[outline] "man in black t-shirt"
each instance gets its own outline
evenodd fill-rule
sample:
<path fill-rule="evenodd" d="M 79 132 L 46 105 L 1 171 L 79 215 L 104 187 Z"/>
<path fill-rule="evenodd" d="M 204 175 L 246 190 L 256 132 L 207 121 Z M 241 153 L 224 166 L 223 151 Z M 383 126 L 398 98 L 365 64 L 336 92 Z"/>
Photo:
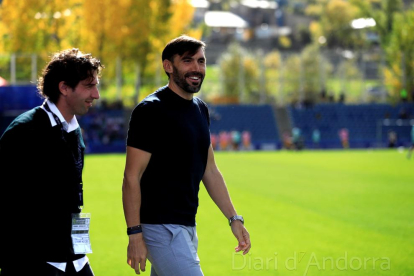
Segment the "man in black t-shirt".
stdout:
<path fill-rule="evenodd" d="M 210 140 L 209 129 L 210 122 L 207 105 L 193 94 L 200 90 L 205 74 L 206 64 L 204 43 L 188 36 L 180 36 L 167 44 L 162 53 L 163 67 L 169 78 L 168 84 L 147 97 L 135 108 L 131 116 L 127 141 L 127 154 L 123 185 L 123 203 L 129 241 L 127 254 L 128 264 L 138 273 L 145 270 L 147 257 L 152 265 L 151 276 L 178 275 L 194 276 L 203 275 L 197 254 L 197 241 L 195 217 L 197 213 L 199 185 L 201 180 L 211 197 L 228 220 L 234 235 L 238 241 L 236 252 L 242 251 L 246 255 L 251 247 L 249 234 L 243 224 L 243 218 L 237 214 L 230 198 L 225 182 L 214 161 L 214 155 Z"/>

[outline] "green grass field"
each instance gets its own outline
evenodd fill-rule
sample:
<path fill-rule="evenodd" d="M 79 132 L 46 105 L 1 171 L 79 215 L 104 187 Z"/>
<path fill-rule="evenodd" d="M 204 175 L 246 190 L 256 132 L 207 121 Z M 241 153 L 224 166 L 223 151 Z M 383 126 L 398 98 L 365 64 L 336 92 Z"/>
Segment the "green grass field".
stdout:
<path fill-rule="evenodd" d="M 252 251 L 246 256 L 233 253 L 236 242 L 232 235 L 226 220 L 208 196 L 203 186 L 200 191 L 200 205 L 197 217 L 199 241 L 199 254 L 204 275 L 358 275 L 414 275 L 414 160 L 407 160 L 404 153 L 400 153 L 396 150 L 362 151 L 333 151 L 216 153 L 216 160 L 225 178 L 238 213 L 244 215 L 252 242 Z M 126 265 L 127 234 L 122 208 L 121 187 L 125 155 L 88 155 L 86 159 L 84 174 L 85 190 L 85 212 L 92 212 L 91 236 L 94 253 L 89 256 L 95 275 L 134 275 L 134 271 Z M 149 275 L 149 269 L 143 274 Z"/>

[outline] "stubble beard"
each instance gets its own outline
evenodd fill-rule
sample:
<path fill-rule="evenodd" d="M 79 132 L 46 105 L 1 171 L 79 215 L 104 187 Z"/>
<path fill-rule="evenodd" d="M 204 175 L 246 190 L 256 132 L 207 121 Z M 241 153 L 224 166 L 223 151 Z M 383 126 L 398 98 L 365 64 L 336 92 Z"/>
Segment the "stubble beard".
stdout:
<path fill-rule="evenodd" d="M 193 72 L 187 73 L 182 76 L 180 76 L 180 74 L 177 68 L 173 66 L 173 71 L 172 76 L 173 80 L 179 87 L 185 91 L 185 92 L 194 94 L 200 91 L 202 83 L 203 83 L 204 77 L 201 73 L 195 73 Z M 191 85 L 186 81 L 186 77 L 188 77 L 188 75 L 197 75 L 201 78 L 199 85 L 195 86 Z"/>

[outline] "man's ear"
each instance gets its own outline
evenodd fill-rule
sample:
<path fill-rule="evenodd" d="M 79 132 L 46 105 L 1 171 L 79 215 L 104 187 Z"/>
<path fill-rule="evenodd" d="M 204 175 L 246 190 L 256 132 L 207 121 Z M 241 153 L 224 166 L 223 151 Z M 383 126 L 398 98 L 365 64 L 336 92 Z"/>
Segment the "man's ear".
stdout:
<path fill-rule="evenodd" d="M 58 87 L 59 85 L 59 91 L 60 91 L 62 95 L 66 96 L 68 93 L 69 88 L 65 83 L 64 81 L 60 81 Z"/>
<path fill-rule="evenodd" d="M 173 72 L 173 66 L 171 61 L 167 59 L 166 58 L 163 62 L 163 65 L 165 72 L 169 73 L 167 74 L 172 74 Z"/>

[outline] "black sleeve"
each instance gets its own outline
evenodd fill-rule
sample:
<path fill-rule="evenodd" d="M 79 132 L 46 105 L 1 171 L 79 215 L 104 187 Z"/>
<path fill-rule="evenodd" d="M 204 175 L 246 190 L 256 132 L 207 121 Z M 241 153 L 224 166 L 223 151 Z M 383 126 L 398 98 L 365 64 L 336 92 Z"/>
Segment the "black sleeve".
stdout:
<path fill-rule="evenodd" d="M 208 126 L 210 127 L 210 116 L 208 106 L 204 101 L 201 101 L 203 108 L 204 113 L 208 122 Z"/>
<path fill-rule="evenodd" d="M 156 107 L 155 105 L 147 102 L 141 102 L 133 111 L 130 119 L 127 140 L 127 146 L 129 146 L 143 150 L 150 153 L 154 152 L 155 145 L 156 131 L 156 121 L 157 116 Z"/>
<path fill-rule="evenodd" d="M 37 154 L 33 151 L 39 147 L 33 142 L 35 135 L 28 126 L 18 125 L 6 131 L 0 141 L 0 168 L 1 172 L 0 191 L 0 213 L 2 221 L 7 222 L 8 227 L 0 230 L 0 248 L 6 250 L 8 254 L 17 251 L 13 248 L 20 248 L 21 242 L 18 241 L 24 233 L 23 229 L 27 230 L 24 226 L 29 224 L 30 234 L 36 236 L 38 233 L 38 227 L 34 224 L 36 221 L 35 215 L 46 210 L 38 205 L 44 202 L 39 202 L 39 189 L 35 188 L 43 183 L 38 179 L 33 180 L 36 172 L 36 166 L 40 167 L 39 162 L 36 158 Z M 31 240 L 30 247 L 33 248 Z"/>
<path fill-rule="evenodd" d="M 32 164 L 34 158 L 32 151 L 36 147 L 36 143 L 31 143 L 34 139 L 34 133 L 29 126 L 19 124 L 13 124 L 3 135 L 0 140 L 0 164 L 2 172 L 2 179 L 7 178 L 7 181 L 3 182 L 1 186 L 7 186 L 16 185 L 18 179 L 22 178 L 27 179 L 27 170 L 31 170 L 36 163 Z"/>

